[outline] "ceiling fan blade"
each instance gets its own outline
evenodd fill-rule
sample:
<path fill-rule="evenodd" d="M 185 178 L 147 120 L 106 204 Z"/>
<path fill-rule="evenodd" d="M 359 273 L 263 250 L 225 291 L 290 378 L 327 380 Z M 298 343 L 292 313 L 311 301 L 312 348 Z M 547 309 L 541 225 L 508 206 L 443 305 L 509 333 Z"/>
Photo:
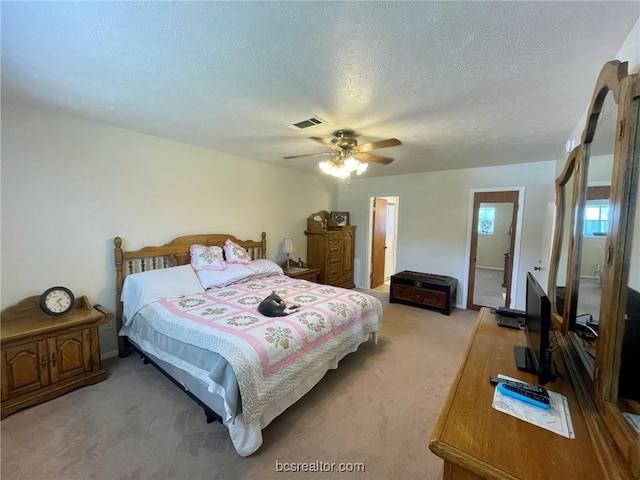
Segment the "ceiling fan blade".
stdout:
<path fill-rule="evenodd" d="M 361 152 L 365 152 L 376 149 L 389 147 L 401 145 L 401 141 L 394 138 L 390 138 L 390 139 L 374 142 L 364 144 L 354 147 L 354 150 Z"/>
<path fill-rule="evenodd" d="M 359 152 L 355 152 L 354 157 L 359 160 L 383 164 L 387 165 L 393 162 L 395 160 L 392 158 L 386 157 L 373 154 Z"/>
<path fill-rule="evenodd" d="M 319 156 L 323 156 L 330 155 L 334 156 L 337 155 L 333 152 L 325 152 L 323 153 L 307 154 L 291 156 L 286 156 L 282 158 L 285 159 L 292 159 L 306 157 Z"/>

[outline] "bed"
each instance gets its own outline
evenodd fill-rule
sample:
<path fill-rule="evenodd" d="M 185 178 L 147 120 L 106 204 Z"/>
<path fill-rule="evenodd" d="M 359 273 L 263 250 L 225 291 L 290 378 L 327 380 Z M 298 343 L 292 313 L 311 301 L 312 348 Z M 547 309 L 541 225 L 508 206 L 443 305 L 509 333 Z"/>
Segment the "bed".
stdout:
<path fill-rule="evenodd" d="M 204 408 L 208 422 L 217 419 L 227 427 L 235 450 L 241 456 L 252 455 L 262 444 L 262 429 L 316 385 L 329 369 L 337 368 L 340 360 L 370 339 L 375 342 L 381 325 L 383 309 L 379 300 L 362 292 L 287 277 L 279 266 L 265 258 L 267 235 L 263 232 L 259 241 L 242 240 L 228 234 L 198 234 L 179 237 L 164 245 L 125 251 L 121 237 L 115 237 L 116 309 L 119 355 L 124 357 L 135 351 L 156 367 Z M 265 317 L 258 312 L 257 305 L 273 291 L 288 303 L 301 306 L 295 313 L 282 317 Z"/>

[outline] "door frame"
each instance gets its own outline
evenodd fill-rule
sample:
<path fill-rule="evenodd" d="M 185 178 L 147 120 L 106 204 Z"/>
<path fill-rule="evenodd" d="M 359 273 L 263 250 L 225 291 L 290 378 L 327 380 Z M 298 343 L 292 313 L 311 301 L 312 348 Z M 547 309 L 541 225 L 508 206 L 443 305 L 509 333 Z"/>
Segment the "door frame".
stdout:
<path fill-rule="evenodd" d="M 373 222 L 374 206 L 374 202 L 375 198 L 380 198 L 393 199 L 395 207 L 394 235 L 395 243 L 393 249 L 394 263 L 397 268 L 397 252 L 399 225 L 399 212 L 400 196 L 396 194 L 380 194 L 376 195 L 370 195 L 368 199 L 367 231 L 366 254 L 364 285 L 360 288 L 370 288 L 372 267 L 371 263 L 372 253 Z"/>
<path fill-rule="evenodd" d="M 385 283 L 385 278 L 387 258 L 387 240 L 388 234 L 387 230 L 389 203 L 387 197 L 374 197 L 373 202 L 373 206 L 371 248 L 371 260 L 370 258 L 371 272 L 369 282 L 369 288 L 376 288 Z M 377 279 L 374 286 L 374 280 L 373 273 L 381 274 L 381 278 L 378 283 Z M 384 232 L 384 238 L 382 239 L 383 245 L 379 246 L 380 234 Z M 373 268 L 377 264 L 378 270 Z M 382 260 L 381 266 L 379 261 Z"/>
<path fill-rule="evenodd" d="M 469 308 L 467 303 L 469 284 L 470 283 L 469 274 L 471 258 L 471 239 L 473 228 L 474 201 L 475 193 L 482 192 L 497 192 L 518 191 L 518 208 L 516 220 L 516 234 L 512 264 L 512 273 L 510 294 L 511 302 L 511 308 L 515 308 L 516 296 L 519 274 L 520 253 L 522 238 L 522 226 L 524 206 L 524 200 L 525 186 L 514 186 L 512 187 L 495 187 L 473 188 L 469 189 L 468 208 L 467 235 L 465 251 L 464 279 L 462 297 L 464 300 L 464 308 Z"/>

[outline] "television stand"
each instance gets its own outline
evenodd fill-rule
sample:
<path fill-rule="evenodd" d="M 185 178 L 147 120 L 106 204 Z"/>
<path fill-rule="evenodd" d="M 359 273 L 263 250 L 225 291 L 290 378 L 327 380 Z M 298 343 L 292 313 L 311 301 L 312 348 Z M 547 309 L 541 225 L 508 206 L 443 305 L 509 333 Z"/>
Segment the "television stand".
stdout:
<path fill-rule="evenodd" d="M 524 345 L 525 335 L 523 331 L 499 327 L 489 308 L 482 308 L 464 355 L 431 437 L 429 447 L 432 452 L 444 460 L 441 478 L 449 480 L 511 480 L 515 479 L 530 480 L 561 478 L 567 480 L 636 478 L 615 455 L 605 456 L 586 425 L 590 419 L 578 402 L 578 395 L 561 354 L 556 360 L 560 375 L 554 384 L 552 390 L 566 397 L 576 438 L 570 439 L 501 412 L 492 406 L 495 388 L 489 381 L 490 376 L 500 373 L 528 383 L 535 383 L 537 375 L 517 369 L 513 359 L 513 345 Z M 614 442 L 606 436 L 602 440 Z"/>
<path fill-rule="evenodd" d="M 515 361 L 518 369 L 529 372 L 539 374 L 533 359 L 535 354 L 529 347 L 518 346 L 514 346 Z M 557 368 L 554 360 L 552 358 L 551 369 L 549 377 L 553 382 L 557 377 Z"/>

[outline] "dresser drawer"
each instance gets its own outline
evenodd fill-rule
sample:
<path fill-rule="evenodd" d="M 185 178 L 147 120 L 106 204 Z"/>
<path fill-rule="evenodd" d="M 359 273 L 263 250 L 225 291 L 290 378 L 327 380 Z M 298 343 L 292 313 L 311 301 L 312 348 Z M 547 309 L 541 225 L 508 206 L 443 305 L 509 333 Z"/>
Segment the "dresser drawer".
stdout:
<path fill-rule="evenodd" d="M 343 242 L 342 236 L 334 235 L 329 235 L 327 241 L 328 255 L 335 254 L 340 254 L 342 250 L 342 246 Z"/>
<path fill-rule="evenodd" d="M 330 268 L 336 265 L 341 266 L 342 264 L 342 259 L 340 255 L 330 255 L 327 259 L 327 263 L 329 267 Z"/>
<path fill-rule="evenodd" d="M 341 265 L 336 265 L 330 266 L 327 270 L 327 280 L 334 281 L 340 281 L 343 274 L 342 270 Z"/>

